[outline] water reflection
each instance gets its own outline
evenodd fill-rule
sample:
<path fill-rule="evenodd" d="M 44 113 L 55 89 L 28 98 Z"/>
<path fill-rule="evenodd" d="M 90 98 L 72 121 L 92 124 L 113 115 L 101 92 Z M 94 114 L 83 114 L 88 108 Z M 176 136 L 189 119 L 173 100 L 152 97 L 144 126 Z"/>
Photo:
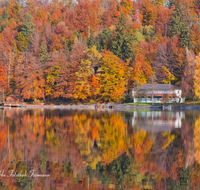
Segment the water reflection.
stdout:
<path fill-rule="evenodd" d="M 132 126 L 135 127 L 138 125 L 143 129 L 147 131 L 150 131 L 155 130 L 158 132 L 166 131 L 170 131 L 174 129 L 175 128 L 181 128 L 182 124 L 182 120 L 186 119 L 185 118 L 185 112 L 181 111 L 139 111 L 134 111 L 133 114 L 132 122 Z"/>
<path fill-rule="evenodd" d="M 130 189 L 188 189 L 197 188 L 200 184 L 199 176 L 200 172 L 199 162 L 200 162 L 200 112 L 164 111 L 147 111 L 118 112 L 84 111 L 58 110 L 44 110 L 0 109 L 0 187 L 8 189 L 61 189 L 66 187 L 68 189 Z M 23 174 L 27 173 L 31 176 L 31 170 L 40 175 L 49 175 L 49 177 L 23 177 L 25 176 L 7 177 L 3 176 L 3 172 L 9 175 L 10 170 Z"/>

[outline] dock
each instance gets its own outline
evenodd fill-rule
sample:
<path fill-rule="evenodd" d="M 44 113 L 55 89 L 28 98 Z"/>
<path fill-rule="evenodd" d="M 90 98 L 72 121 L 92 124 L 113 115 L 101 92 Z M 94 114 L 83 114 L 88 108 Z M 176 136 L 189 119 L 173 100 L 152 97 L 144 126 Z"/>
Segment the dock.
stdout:
<path fill-rule="evenodd" d="M 2 106 L 5 107 L 22 107 L 24 104 L 20 102 L 3 102 Z"/>

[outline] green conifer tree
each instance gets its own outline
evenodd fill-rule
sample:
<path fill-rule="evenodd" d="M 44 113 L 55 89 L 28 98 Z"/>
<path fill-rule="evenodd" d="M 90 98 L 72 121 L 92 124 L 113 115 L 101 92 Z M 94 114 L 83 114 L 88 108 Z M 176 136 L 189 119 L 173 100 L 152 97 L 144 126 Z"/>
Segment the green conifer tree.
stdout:
<path fill-rule="evenodd" d="M 32 22 L 33 18 L 31 14 L 29 13 L 26 17 L 25 21 L 21 29 L 22 30 L 22 34 L 27 37 L 30 38 L 32 34 L 33 34 L 36 29 L 34 28 L 35 24 Z"/>
<path fill-rule="evenodd" d="M 47 46 L 45 42 L 42 42 L 41 47 L 41 63 L 44 65 L 47 61 L 49 57 L 48 51 L 47 50 Z"/>
<path fill-rule="evenodd" d="M 110 49 L 109 42 L 108 43 L 109 39 L 111 39 L 112 34 L 110 30 L 106 29 L 105 28 L 101 34 L 100 38 L 100 42 L 99 46 L 100 44 L 100 49 L 107 49 L 105 50 Z"/>
<path fill-rule="evenodd" d="M 113 53 L 114 54 L 125 61 L 133 55 L 133 50 L 132 46 L 133 42 L 133 37 L 132 33 L 127 33 L 126 28 L 126 19 L 124 14 L 122 12 L 119 18 L 118 25 L 116 31 L 116 35 L 113 41 L 112 45 L 111 50 Z"/>
<path fill-rule="evenodd" d="M 174 3 L 175 8 L 172 13 L 169 28 L 171 34 L 171 38 L 172 37 L 178 34 L 180 38 L 180 43 L 183 48 L 189 47 L 191 39 L 189 25 L 189 20 L 184 9 L 181 5 L 179 1 L 175 4 Z"/>
<path fill-rule="evenodd" d="M 3 11 L 2 18 L 2 20 L 8 20 L 9 16 L 7 11 L 6 10 L 5 8 Z"/>
<path fill-rule="evenodd" d="M 92 29 L 88 39 L 88 48 L 91 48 L 94 44 L 94 39 Z"/>

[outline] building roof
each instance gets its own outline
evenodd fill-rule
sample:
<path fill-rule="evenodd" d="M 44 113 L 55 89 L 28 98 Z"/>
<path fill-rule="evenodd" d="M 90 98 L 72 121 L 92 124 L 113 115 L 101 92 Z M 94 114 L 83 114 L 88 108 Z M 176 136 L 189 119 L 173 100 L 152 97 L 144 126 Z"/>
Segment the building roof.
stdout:
<path fill-rule="evenodd" d="M 152 90 L 150 89 L 159 90 L 170 90 L 181 89 L 179 87 L 169 84 L 152 84 L 154 85 L 150 84 L 145 84 L 141 86 L 140 85 L 140 90 Z"/>
<path fill-rule="evenodd" d="M 18 95 L 12 94 L 10 95 L 6 98 L 11 97 L 12 97 L 16 99 L 24 99 Z"/>

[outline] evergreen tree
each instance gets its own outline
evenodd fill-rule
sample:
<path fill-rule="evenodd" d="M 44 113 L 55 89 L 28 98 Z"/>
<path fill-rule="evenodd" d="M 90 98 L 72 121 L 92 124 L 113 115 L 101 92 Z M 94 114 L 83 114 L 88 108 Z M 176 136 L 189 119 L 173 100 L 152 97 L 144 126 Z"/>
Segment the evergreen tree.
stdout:
<path fill-rule="evenodd" d="M 0 17 L 0 22 L 7 20 L 8 20 L 9 16 L 8 11 L 7 13 L 6 9 L 4 9 L 2 15 Z M 0 33 L 3 31 L 6 26 L 5 22 L 1 27 L 0 25 Z"/>
<path fill-rule="evenodd" d="M 9 16 L 5 8 L 3 11 L 2 18 L 2 20 L 8 20 Z"/>
<path fill-rule="evenodd" d="M 127 33 L 126 28 L 126 19 L 123 13 L 122 12 L 119 18 L 118 25 L 116 31 L 116 35 L 113 41 L 111 49 L 114 54 L 125 61 L 126 59 L 130 58 L 133 54 L 133 50 L 132 46 L 133 41 L 133 37 L 132 33 L 130 34 Z"/>
<path fill-rule="evenodd" d="M 106 50 L 110 49 L 110 44 L 112 44 L 108 42 L 112 39 L 111 38 L 112 34 L 110 30 L 106 29 L 105 28 L 101 34 L 100 39 L 100 45 L 99 43 L 100 47 L 100 50 L 105 49 Z"/>
<path fill-rule="evenodd" d="M 41 47 L 41 60 L 42 64 L 45 64 L 47 61 L 49 57 L 48 51 L 47 50 L 47 46 L 45 42 L 42 42 Z"/>
<path fill-rule="evenodd" d="M 189 44 L 191 40 L 190 31 L 188 25 L 189 27 L 189 19 L 187 17 L 186 13 L 184 9 L 181 5 L 179 1 L 175 4 L 174 3 L 175 8 L 172 13 L 169 28 L 171 34 L 171 38 L 172 37 L 178 34 L 180 38 L 180 42 L 182 47 L 185 48 L 185 47 L 189 47 Z"/>
<path fill-rule="evenodd" d="M 92 29 L 88 39 L 88 48 L 91 48 L 94 44 L 94 40 L 93 37 L 94 39 L 93 34 Z"/>
<path fill-rule="evenodd" d="M 36 29 L 34 28 L 35 24 L 32 22 L 33 18 L 31 14 L 30 13 L 26 16 L 25 23 L 23 25 L 21 30 L 23 31 L 21 33 L 25 36 L 29 38 L 30 38 L 32 34 L 33 34 Z"/>

